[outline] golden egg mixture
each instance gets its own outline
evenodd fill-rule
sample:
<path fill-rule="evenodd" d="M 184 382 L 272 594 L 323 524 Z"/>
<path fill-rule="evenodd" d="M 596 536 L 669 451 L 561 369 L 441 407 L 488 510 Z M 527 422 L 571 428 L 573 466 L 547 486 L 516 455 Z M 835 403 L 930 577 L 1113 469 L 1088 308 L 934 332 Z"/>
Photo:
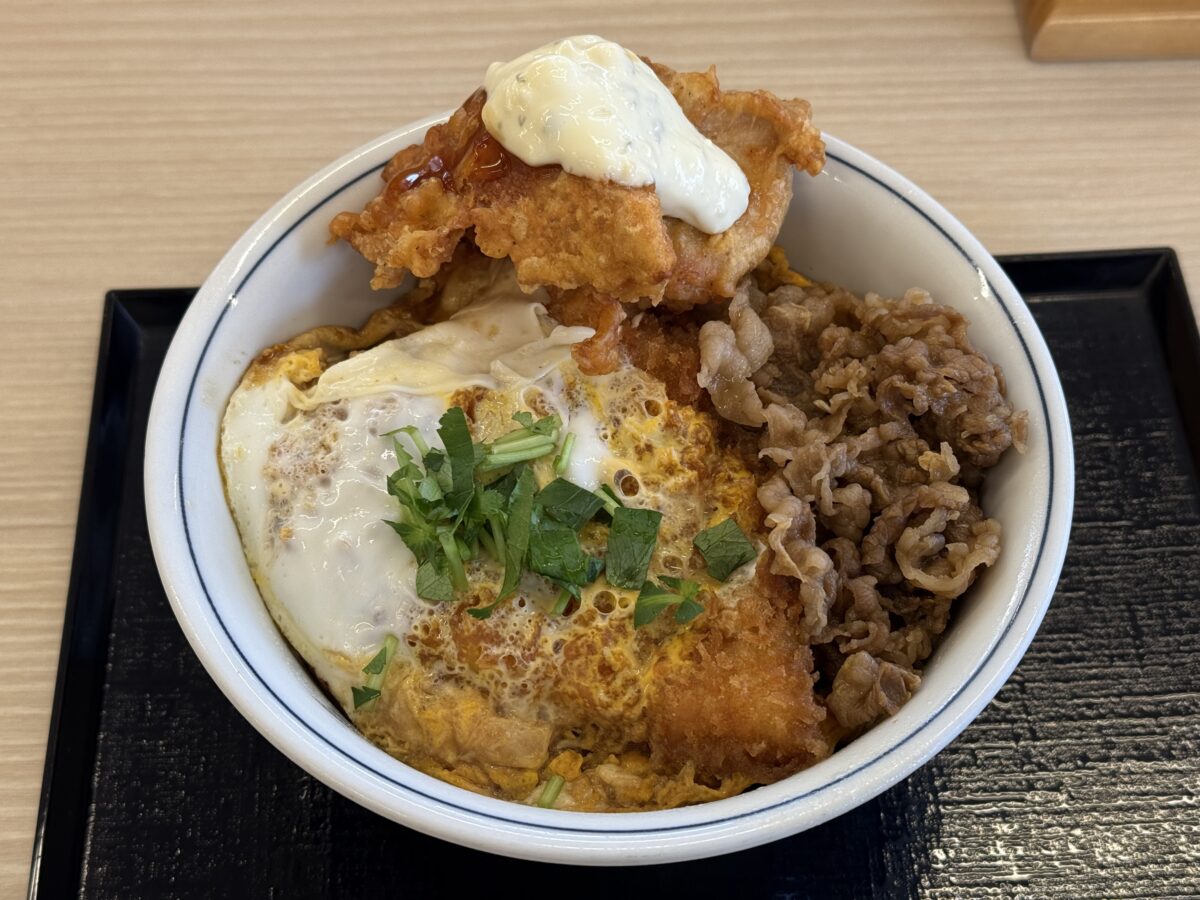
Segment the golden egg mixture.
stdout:
<path fill-rule="evenodd" d="M 741 453 L 721 445 L 714 416 L 668 399 L 662 383 L 632 366 L 602 377 L 581 375 L 569 350 L 591 330 L 559 326 L 515 287 L 509 270 L 496 267 L 486 288 L 448 319 L 422 328 L 396 308 L 380 314 L 360 332 L 322 328 L 262 353 L 230 401 L 223 425 L 220 453 L 227 491 L 260 592 L 283 633 L 362 732 L 397 758 L 444 780 L 497 797 L 535 803 L 555 775 L 561 786 L 555 807 L 586 810 L 661 808 L 710 799 L 741 790 L 763 773 L 734 754 L 712 759 L 707 728 L 688 708 L 716 703 L 732 688 L 718 665 L 706 687 L 703 662 L 728 662 L 732 640 L 756 604 L 736 602 L 741 594 L 764 595 L 756 565 L 743 565 L 722 584 L 707 575 L 692 542 L 697 533 L 732 516 L 752 536 L 762 516 L 755 497 L 756 481 Z M 607 485 L 624 505 L 662 513 L 649 573 L 695 580 L 704 612 L 685 628 L 668 615 L 635 629 L 636 590 L 613 587 L 602 574 L 557 612 L 558 586 L 530 571 L 485 620 L 468 614 L 497 600 L 505 567 L 482 552 L 464 564 L 470 588 L 447 603 L 431 603 L 416 594 L 417 559 L 388 523 L 400 514 L 386 478 L 396 468 L 395 429 L 411 426 L 429 446 L 438 446 L 437 422 L 451 406 L 463 409 L 474 441 L 492 441 L 514 429 L 514 414 L 556 415 L 573 445 L 562 476 L 590 492 Z M 765 757 L 789 770 L 821 754 L 807 655 L 782 646 L 779 671 L 792 713 L 771 721 L 802 720 L 798 733 L 757 735 L 759 752 L 773 741 L 810 743 L 799 756 L 791 745 Z M 356 705 L 354 691 L 390 635 L 396 640 L 373 702 Z M 608 526 L 592 520 L 578 534 L 585 552 L 603 557 Z M 555 479 L 553 454 L 529 462 L 540 487 Z"/>

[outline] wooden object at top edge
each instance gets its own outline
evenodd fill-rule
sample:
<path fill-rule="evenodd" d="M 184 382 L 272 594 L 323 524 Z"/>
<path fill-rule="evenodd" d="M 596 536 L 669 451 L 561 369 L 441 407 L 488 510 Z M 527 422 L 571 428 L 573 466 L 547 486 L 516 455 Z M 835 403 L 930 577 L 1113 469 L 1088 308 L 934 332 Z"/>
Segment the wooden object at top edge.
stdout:
<path fill-rule="evenodd" d="M 1200 57 L 1200 0 L 1017 0 L 1029 57 L 1037 61 L 1098 60 Z"/>

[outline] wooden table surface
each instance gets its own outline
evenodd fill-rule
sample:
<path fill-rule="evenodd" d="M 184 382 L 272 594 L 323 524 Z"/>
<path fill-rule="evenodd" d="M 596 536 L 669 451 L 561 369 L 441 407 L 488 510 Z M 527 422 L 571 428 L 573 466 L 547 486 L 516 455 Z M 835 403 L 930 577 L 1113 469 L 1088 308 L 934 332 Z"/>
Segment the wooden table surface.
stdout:
<path fill-rule="evenodd" d="M 855 4 L 692 1 L 687 3 L 518 2 L 477 6 L 453 0 L 429 4 L 294 2 L 288 3 L 0 0 L 0 284 L 0 332 L 11 347 L 0 359 L 0 678 L 0 896 L 16 896 L 26 884 L 65 599 L 103 296 L 107 288 L 198 284 L 238 235 L 279 196 L 327 161 L 411 119 L 458 104 L 479 82 L 485 65 L 563 35 L 592 30 L 681 69 L 716 63 L 727 87 L 759 87 L 812 100 L 819 125 L 897 168 L 938 198 L 995 253 L 1167 245 L 1176 248 L 1195 298 L 1200 298 L 1200 61 L 1033 64 L 1024 55 L 1012 0 L 861 0 Z"/>

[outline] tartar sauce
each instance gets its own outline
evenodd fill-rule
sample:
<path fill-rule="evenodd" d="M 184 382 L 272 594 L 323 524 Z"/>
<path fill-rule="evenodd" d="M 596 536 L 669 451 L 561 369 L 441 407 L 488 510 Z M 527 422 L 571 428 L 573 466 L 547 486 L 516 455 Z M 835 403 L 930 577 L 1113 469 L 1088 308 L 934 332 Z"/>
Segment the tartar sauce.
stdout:
<path fill-rule="evenodd" d="M 665 215 L 676 217 L 709 234 L 727 230 L 747 209 L 750 185 L 737 163 L 692 125 L 668 89 L 642 60 L 621 46 L 594 35 L 580 35 L 553 42 L 506 63 L 492 63 L 484 81 L 487 97 L 482 113 L 484 125 L 505 149 L 530 166 L 557 164 L 570 174 L 639 188 L 653 184 Z"/>

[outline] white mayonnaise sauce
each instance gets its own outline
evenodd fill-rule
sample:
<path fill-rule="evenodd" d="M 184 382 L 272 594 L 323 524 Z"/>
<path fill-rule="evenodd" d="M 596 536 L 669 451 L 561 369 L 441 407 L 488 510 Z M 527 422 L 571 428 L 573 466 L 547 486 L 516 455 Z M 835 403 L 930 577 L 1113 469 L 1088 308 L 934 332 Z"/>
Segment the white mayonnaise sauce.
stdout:
<path fill-rule="evenodd" d="M 636 187 L 654 185 L 665 215 L 676 217 L 711 235 L 726 230 L 747 210 L 749 183 L 737 163 L 692 125 L 668 89 L 641 59 L 621 46 L 593 35 L 581 35 L 550 43 L 507 63 L 492 63 L 483 82 L 488 95 L 481 115 L 487 130 L 509 151 L 530 166 L 557 164 L 571 174 Z"/>

